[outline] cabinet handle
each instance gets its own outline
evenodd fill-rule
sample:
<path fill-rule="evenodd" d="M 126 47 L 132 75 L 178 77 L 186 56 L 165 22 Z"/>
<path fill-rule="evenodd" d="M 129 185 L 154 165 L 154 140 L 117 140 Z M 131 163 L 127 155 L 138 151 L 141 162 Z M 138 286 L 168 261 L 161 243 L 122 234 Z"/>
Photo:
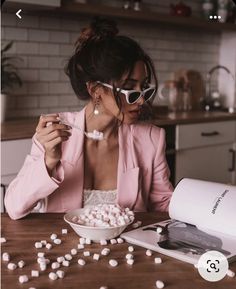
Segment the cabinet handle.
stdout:
<path fill-rule="evenodd" d="M 216 136 L 220 134 L 218 131 L 213 131 L 211 132 L 201 132 L 201 136 L 205 137 Z"/>
<path fill-rule="evenodd" d="M 229 172 L 233 172 L 235 169 L 235 153 L 236 151 L 233 149 L 229 149 L 229 152 L 232 153 L 232 160 L 231 158 L 232 161 L 231 166 L 228 170 Z"/>

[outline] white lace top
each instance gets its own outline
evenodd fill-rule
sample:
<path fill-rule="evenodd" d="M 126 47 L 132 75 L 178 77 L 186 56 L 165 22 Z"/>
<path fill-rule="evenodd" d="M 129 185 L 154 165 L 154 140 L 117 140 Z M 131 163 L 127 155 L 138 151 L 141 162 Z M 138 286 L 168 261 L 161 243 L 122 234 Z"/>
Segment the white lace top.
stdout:
<path fill-rule="evenodd" d="M 103 204 L 106 203 L 112 204 L 110 203 L 116 204 L 117 202 L 117 190 L 118 189 L 105 191 L 101 190 L 95 190 L 85 189 L 83 192 L 83 207 L 85 207 L 89 205 L 95 205 L 103 203 Z"/>

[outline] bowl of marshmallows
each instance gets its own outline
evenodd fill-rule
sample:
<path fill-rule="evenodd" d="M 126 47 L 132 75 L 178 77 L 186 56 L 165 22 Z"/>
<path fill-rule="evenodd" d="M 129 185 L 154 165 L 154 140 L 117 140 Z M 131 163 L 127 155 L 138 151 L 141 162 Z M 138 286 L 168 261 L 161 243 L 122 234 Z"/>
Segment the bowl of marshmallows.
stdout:
<path fill-rule="evenodd" d="M 69 212 L 65 214 L 64 219 L 74 230 L 78 235 L 82 237 L 87 238 L 95 242 L 99 242 L 102 240 L 109 240 L 114 238 L 118 236 L 123 232 L 126 227 L 134 221 L 134 212 L 127 208 L 122 208 L 118 205 L 114 204 L 99 204 L 95 206 L 90 206 L 83 208 L 74 210 Z"/>

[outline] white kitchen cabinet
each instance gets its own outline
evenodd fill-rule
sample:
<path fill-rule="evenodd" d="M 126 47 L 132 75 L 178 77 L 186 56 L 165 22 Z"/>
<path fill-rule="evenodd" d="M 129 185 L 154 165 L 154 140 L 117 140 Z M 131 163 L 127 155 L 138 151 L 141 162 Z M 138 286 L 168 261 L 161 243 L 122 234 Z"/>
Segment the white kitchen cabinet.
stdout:
<path fill-rule="evenodd" d="M 181 125 L 176 125 L 176 151 L 175 174 L 175 184 L 182 178 L 186 177 L 199 179 L 218 182 L 235 184 L 235 177 L 236 169 L 235 158 L 232 157 L 235 156 L 234 146 L 236 131 L 236 121 L 224 121 L 220 122 L 204 123 Z"/>
<path fill-rule="evenodd" d="M 32 144 L 32 139 L 23 139 L 19 140 L 15 140 L 3 141 L 1 143 L 1 184 L 7 187 L 12 180 L 14 179 L 21 168 L 23 164 L 26 157 L 30 152 Z M 3 188 L 1 191 L 1 203 L 2 205 L 3 197 Z M 3 207 L 1 204 L 1 212 L 3 211 Z"/>

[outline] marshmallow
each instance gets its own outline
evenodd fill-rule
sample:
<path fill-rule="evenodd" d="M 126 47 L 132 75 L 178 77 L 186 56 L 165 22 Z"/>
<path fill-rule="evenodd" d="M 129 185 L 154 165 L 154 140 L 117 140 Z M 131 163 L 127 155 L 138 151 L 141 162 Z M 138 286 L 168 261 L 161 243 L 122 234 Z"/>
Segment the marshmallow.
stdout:
<path fill-rule="evenodd" d="M 127 262 L 128 265 L 133 265 L 134 261 L 134 259 L 128 259 Z"/>
<path fill-rule="evenodd" d="M 42 243 L 40 242 L 35 242 L 35 248 L 38 249 L 43 247 Z"/>
<path fill-rule="evenodd" d="M 10 270 L 15 270 L 17 267 L 18 266 L 14 263 L 8 263 L 7 268 Z"/>
<path fill-rule="evenodd" d="M 37 256 L 40 257 L 44 257 L 45 255 L 45 253 L 43 252 L 38 252 Z"/>
<path fill-rule="evenodd" d="M 29 281 L 28 276 L 26 275 L 20 275 L 19 278 L 19 282 L 21 283 L 25 283 Z"/>
<path fill-rule="evenodd" d="M 108 289 L 108 287 L 106 286 L 101 286 L 100 289 Z"/>
<path fill-rule="evenodd" d="M 39 277 L 39 271 L 37 270 L 32 270 L 31 272 L 31 276 L 34 277 Z"/>
<path fill-rule="evenodd" d="M 5 237 L 1 237 L 0 240 L 1 243 L 5 243 L 6 242 L 6 238 Z"/>
<path fill-rule="evenodd" d="M 159 289 L 165 288 L 164 287 L 164 283 L 162 281 L 158 280 L 156 282 L 156 287 Z"/>
<path fill-rule="evenodd" d="M 110 252 L 110 249 L 109 248 L 105 248 L 101 251 L 101 255 L 107 256 Z"/>
<path fill-rule="evenodd" d="M 76 255 L 77 253 L 77 249 L 73 248 L 72 250 L 71 248 L 71 255 Z"/>
<path fill-rule="evenodd" d="M 134 251 L 134 247 L 133 246 L 129 246 L 128 249 L 129 252 L 133 252 Z"/>
<path fill-rule="evenodd" d="M 110 242 L 112 245 L 117 243 L 116 239 L 111 239 Z"/>
<path fill-rule="evenodd" d="M 85 244 L 91 244 L 91 240 L 88 238 L 85 239 Z"/>
<path fill-rule="evenodd" d="M 59 256 L 58 258 L 57 256 L 57 261 L 58 263 L 62 263 L 65 259 L 64 256 Z"/>
<path fill-rule="evenodd" d="M 156 257 L 154 260 L 155 263 L 158 264 L 162 263 L 162 259 L 160 257 Z"/>
<path fill-rule="evenodd" d="M 69 254 L 67 254 L 63 257 L 65 257 L 65 259 L 69 261 L 72 260 L 72 256 Z"/>
<path fill-rule="evenodd" d="M 51 280 L 55 280 L 58 279 L 58 275 L 56 273 L 52 272 L 49 273 L 49 277 Z"/>
<path fill-rule="evenodd" d="M 97 261 L 100 259 L 100 255 L 95 253 L 93 256 L 93 259 Z"/>
<path fill-rule="evenodd" d="M 18 267 L 21 268 L 23 268 L 25 266 L 25 262 L 22 260 L 21 259 L 18 263 Z"/>
<path fill-rule="evenodd" d="M 82 244 L 78 244 L 77 247 L 79 250 L 84 249 L 84 245 Z"/>
<path fill-rule="evenodd" d="M 85 260 L 84 260 L 80 258 L 79 260 L 78 258 L 78 264 L 82 266 L 84 266 L 86 264 Z"/>
<path fill-rule="evenodd" d="M 56 269 L 60 268 L 60 264 L 57 262 L 53 262 L 51 265 L 52 270 L 53 269 Z"/>
<path fill-rule="evenodd" d="M 107 240 L 100 240 L 100 245 L 107 245 Z"/>
<path fill-rule="evenodd" d="M 57 235 L 55 234 L 51 234 L 50 238 L 51 240 L 55 240 L 57 237 Z"/>
<path fill-rule="evenodd" d="M 133 259 L 133 255 L 131 253 L 127 253 L 129 254 L 126 254 L 126 259 L 128 260 L 129 259 Z"/>
<path fill-rule="evenodd" d="M 49 251 L 52 247 L 52 244 L 51 243 L 47 243 L 46 246 L 46 247 Z"/>
<path fill-rule="evenodd" d="M 54 243 L 58 245 L 61 244 L 62 240 L 61 242 L 61 239 L 57 238 L 53 240 Z"/>
<path fill-rule="evenodd" d="M 227 276 L 234 278 L 233 277 L 235 276 L 235 272 L 229 269 L 228 268 L 227 274 L 226 272 Z"/>
<path fill-rule="evenodd" d="M 46 246 L 47 242 L 46 240 L 42 240 L 40 241 L 43 246 Z"/>
<path fill-rule="evenodd" d="M 117 238 L 117 243 L 119 244 L 124 243 L 124 240 L 121 238 Z"/>
<path fill-rule="evenodd" d="M 114 259 L 110 259 L 109 261 L 109 265 L 113 267 L 117 266 L 118 264 L 118 262 Z"/>
<path fill-rule="evenodd" d="M 62 234 L 67 234 L 68 232 L 68 230 L 66 229 L 62 229 Z"/>
<path fill-rule="evenodd" d="M 82 245 L 84 245 L 86 241 L 85 238 L 82 237 L 79 239 L 79 243 Z"/>
<path fill-rule="evenodd" d="M 62 263 L 63 266 L 68 267 L 70 264 L 71 263 L 67 260 L 64 260 Z"/>
<path fill-rule="evenodd" d="M 56 272 L 57 276 L 61 279 L 64 278 L 65 272 L 62 270 L 57 270 Z"/>
<path fill-rule="evenodd" d="M 2 260 L 8 262 L 10 261 L 10 257 L 9 253 L 5 252 L 2 254 Z"/>
<path fill-rule="evenodd" d="M 90 252 L 88 251 L 84 251 L 83 254 L 85 256 L 90 256 Z"/>
<path fill-rule="evenodd" d="M 147 251 L 146 249 L 146 255 L 148 256 L 152 256 L 152 251 L 148 249 Z"/>

